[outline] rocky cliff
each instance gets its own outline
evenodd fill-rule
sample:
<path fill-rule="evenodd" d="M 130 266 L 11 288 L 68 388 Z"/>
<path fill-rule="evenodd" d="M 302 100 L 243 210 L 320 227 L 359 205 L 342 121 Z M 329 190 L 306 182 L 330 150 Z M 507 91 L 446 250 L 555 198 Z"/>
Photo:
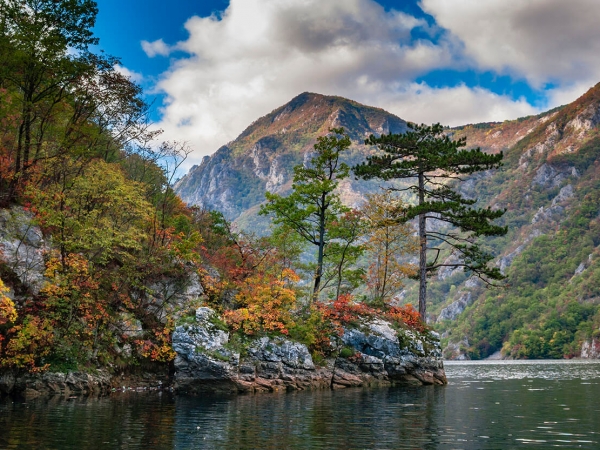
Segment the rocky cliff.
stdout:
<path fill-rule="evenodd" d="M 600 147 L 600 84 L 572 104 L 537 116 L 499 123 L 471 125 L 453 130 L 455 137 L 467 137 L 468 142 L 490 152 L 504 151 L 505 157 L 504 170 L 475 175 L 461 186 L 462 192 L 493 208 L 507 209 L 501 223 L 509 227 L 508 236 L 488 241 L 487 246 L 499 256 L 495 262 L 507 278 L 504 289 L 490 290 L 460 271 L 449 274 L 439 272 L 430 284 L 431 317 L 450 344 L 446 356 L 473 358 L 485 357 L 502 350 L 505 356 L 535 358 L 585 356 L 592 353 L 589 337 L 600 329 L 599 301 L 600 287 L 599 245 Z M 415 292 L 408 292 L 406 297 L 409 302 L 415 298 Z"/>
<path fill-rule="evenodd" d="M 370 134 L 395 133 L 404 132 L 407 124 L 401 119 L 380 109 L 370 107 L 342 98 L 309 93 L 303 93 L 286 104 L 254 122 L 235 140 L 220 148 L 211 156 L 205 157 L 199 166 L 195 166 L 176 184 L 176 191 L 186 203 L 220 211 L 230 220 L 234 220 L 263 202 L 265 191 L 280 193 L 290 188 L 293 167 L 309 158 L 317 137 L 327 133 L 330 127 L 343 127 L 349 132 L 354 144 L 347 157 L 349 162 L 360 161 L 369 150 L 362 143 Z M 362 189 L 353 181 L 348 181 L 341 186 L 343 196 L 348 204 L 360 202 Z"/>
<path fill-rule="evenodd" d="M 276 338 L 264 337 L 252 340 L 241 347 L 230 342 L 230 333 L 218 328 L 215 311 L 204 307 L 197 309 L 195 323 L 179 326 L 173 335 L 173 347 L 177 353 L 175 361 L 175 389 L 180 392 L 197 393 L 206 391 L 237 392 L 261 392 L 287 390 L 298 390 L 398 384 L 447 384 L 438 340 L 431 334 L 417 335 L 409 331 L 402 332 L 391 328 L 387 322 L 377 319 L 365 322 L 361 328 L 347 329 L 341 337 L 332 341 L 337 356 L 327 360 L 320 366 L 315 364 L 306 346 L 282 337 Z"/>

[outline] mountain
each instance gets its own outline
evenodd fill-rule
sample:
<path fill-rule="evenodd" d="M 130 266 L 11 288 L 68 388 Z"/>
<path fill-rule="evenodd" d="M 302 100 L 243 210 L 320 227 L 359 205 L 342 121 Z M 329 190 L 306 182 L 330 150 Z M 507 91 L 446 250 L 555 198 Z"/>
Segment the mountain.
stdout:
<path fill-rule="evenodd" d="M 290 188 L 294 166 L 309 158 L 318 137 L 326 134 L 331 127 L 345 127 L 354 143 L 346 158 L 349 163 L 361 161 L 368 150 L 362 143 L 370 134 L 401 133 L 407 129 L 405 121 L 381 109 L 366 106 L 344 98 L 303 92 L 286 104 L 252 123 L 238 138 L 217 150 L 212 156 L 206 156 L 199 166 L 195 166 L 176 185 L 177 194 L 188 204 L 221 211 L 228 220 L 257 220 L 252 218 L 257 206 L 264 201 L 265 191 L 282 192 Z M 350 204 L 358 203 L 365 188 L 357 188 L 356 181 L 346 180 L 341 186 L 343 198 Z"/>
<path fill-rule="evenodd" d="M 447 344 L 446 357 L 483 358 L 500 351 L 506 356 L 517 358 L 547 358 L 600 355 L 600 345 L 596 339 L 600 334 L 600 141 L 600 83 L 573 103 L 537 116 L 499 123 L 470 125 L 453 130 L 456 137 L 466 136 L 470 146 L 479 146 L 488 151 L 505 151 L 504 168 L 498 172 L 477 174 L 462 185 L 463 193 L 479 199 L 480 204 L 507 209 L 502 221 L 509 229 L 507 236 L 487 241 L 487 245 L 498 257 L 496 262 L 507 277 L 504 289 L 485 289 L 482 284 L 461 272 L 440 271 L 429 285 L 432 317 Z M 414 301 L 415 293 L 407 289 L 405 301 Z"/>
<path fill-rule="evenodd" d="M 507 209 L 499 224 L 508 226 L 508 235 L 485 241 L 485 246 L 497 257 L 495 262 L 507 277 L 503 287 L 492 289 L 460 270 L 441 270 L 428 282 L 429 322 L 441 332 L 447 358 L 485 358 L 502 350 L 504 356 L 518 358 L 540 358 L 600 355 L 600 313 L 600 83 L 573 103 L 541 114 L 498 123 L 471 124 L 448 130 L 455 138 L 466 137 L 469 148 L 478 146 L 488 152 L 504 152 L 504 169 L 475 174 L 457 186 L 464 195 L 478 199 L 478 205 Z M 360 162 L 372 150 L 361 144 L 366 135 L 405 131 L 406 122 L 380 109 L 372 108 L 341 98 L 304 93 L 251 125 L 235 140 L 205 159 L 178 183 L 177 190 L 186 202 L 222 212 L 243 227 L 255 227 L 257 206 L 263 199 L 265 190 L 281 192 L 290 187 L 293 166 L 308 158 L 316 138 L 333 126 L 345 126 L 355 143 L 349 157 L 349 163 Z M 347 204 L 358 204 L 365 192 L 375 189 L 377 184 L 351 181 L 340 187 Z M 415 285 L 409 282 L 399 298 L 414 304 L 418 301 Z M 443 257 L 451 260 L 455 257 L 448 252 Z"/>

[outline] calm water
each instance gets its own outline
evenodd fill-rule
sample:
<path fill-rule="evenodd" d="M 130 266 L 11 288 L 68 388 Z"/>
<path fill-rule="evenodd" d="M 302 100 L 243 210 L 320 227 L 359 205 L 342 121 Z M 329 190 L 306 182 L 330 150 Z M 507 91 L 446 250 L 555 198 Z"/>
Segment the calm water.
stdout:
<path fill-rule="evenodd" d="M 498 362 L 446 363 L 446 369 L 450 384 L 444 387 L 358 389 L 223 397 L 185 398 L 166 394 L 121 394 L 106 398 L 18 402 L 0 401 L 0 448 L 71 449 L 208 449 L 221 448 L 244 449 L 473 449 L 548 448 L 554 447 L 600 449 L 600 362 Z"/>

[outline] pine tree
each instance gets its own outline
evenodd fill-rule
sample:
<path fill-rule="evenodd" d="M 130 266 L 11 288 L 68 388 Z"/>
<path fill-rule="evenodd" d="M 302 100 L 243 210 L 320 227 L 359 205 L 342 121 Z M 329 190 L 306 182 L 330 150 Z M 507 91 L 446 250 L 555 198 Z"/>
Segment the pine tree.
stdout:
<path fill-rule="evenodd" d="M 343 128 L 332 128 L 329 135 L 320 137 L 314 147 L 316 153 L 309 164 L 294 166 L 294 174 L 292 192 L 289 196 L 285 197 L 266 192 L 267 203 L 261 208 L 260 214 L 274 214 L 274 223 L 284 225 L 294 230 L 307 242 L 317 247 L 316 267 L 314 280 L 312 300 L 316 300 L 322 287 L 323 270 L 326 248 L 335 237 L 333 230 L 341 215 L 351 210 L 343 205 L 336 191 L 339 181 L 349 176 L 350 167 L 339 160 L 341 153 L 349 148 L 352 143 Z"/>
<path fill-rule="evenodd" d="M 466 198 L 453 188 L 453 181 L 462 181 L 462 176 L 500 167 L 503 154 L 485 154 L 478 148 L 466 150 L 466 138 L 453 140 L 439 123 L 431 126 L 409 124 L 409 130 L 403 134 L 391 134 L 378 137 L 371 135 L 364 143 L 377 146 L 381 152 L 367 158 L 367 162 L 353 168 L 355 175 L 365 179 L 379 178 L 383 180 L 409 179 L 417 182 L 405 189 L 417 195 L 417 202 L 399 212 L 398 221 L 405 222 L 417 218 L 419 239 L 419 312 L 422 319 L 426 320 L 426 275 L 442 267 L 461 267 L 475 274 L 487 282 L 504 278 L 498 268 L 489 267 L 487 263 L 492 259 L 492 255 L 484 251 L 475 241 L 478 236 L 494 236 L 506 234 L 506 228 L 492 224 L 493 220 L 501 217 L 505 211 L 474 207 L 476 200 Z M 446 243 L 459 257 L 457 262 L 439 262 L 440 243 Z M 432 219 L 444 222 L 452 227 L 447 231 L 435 230 L 427 226 L 427 221 Z M 428 261 L 428 250 L 434 253 L 434 260 Z M 428 247 L 428 243 L 436 243 L 434 247 Z"/>

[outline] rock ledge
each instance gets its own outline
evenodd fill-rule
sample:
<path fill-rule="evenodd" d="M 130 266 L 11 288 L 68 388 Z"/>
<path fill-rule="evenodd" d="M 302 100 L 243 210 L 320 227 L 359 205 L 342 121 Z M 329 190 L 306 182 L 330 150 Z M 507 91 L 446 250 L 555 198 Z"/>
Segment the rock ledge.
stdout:
<path fill-rule="evenodd" d="M 175 390 L 182 393 L 219 392 L 268 392 L 290 390 L 341 388 L 359 386 L 406 384 L 420 385 L 447 384 L 438 340 L 434 334 L 419 336 L 411 332 L 394 330 L 386 321 L 376 319 L 364 323 L 360 329 L 347 329 L 337 344 L 338 351 L 351 349 L 354 353 L 348 357 L 337 356 L 326 361 L 322 368 L 315 365 L 306 345 L 281 337 L 277 338 L 263 337 L 255 340 L 240 354 L 229 341 L 229 333 L 218 328 L 215 311 L 203 306 L 196 311 L 196 323 L 178 326 L 173 335 L 173 347 L 177 354 L 175 361 Z"/>

